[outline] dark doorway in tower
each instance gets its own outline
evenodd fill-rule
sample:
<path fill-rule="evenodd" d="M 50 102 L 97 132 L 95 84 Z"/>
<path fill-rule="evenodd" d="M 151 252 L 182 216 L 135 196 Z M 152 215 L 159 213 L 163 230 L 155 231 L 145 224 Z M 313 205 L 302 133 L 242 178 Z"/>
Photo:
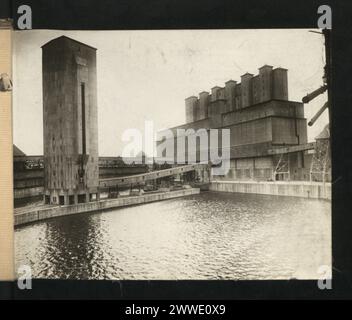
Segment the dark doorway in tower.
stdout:
<path fill-rule="evenodd" d="M 78 197 L 78 203 L 85 203 L 86 201 L 86 194 L 79 194 Z"/>
<path fill-rule="evenodd" d="M 71 205 L 75 203 L 74 195 L 69 195 L 69 204 Z"/>
<path fill-rule="evenodd" d="M 60 205 L 64 205 L 65 204 L 64 197 L 65 196 L 59 196 L 59 203 Z"/>

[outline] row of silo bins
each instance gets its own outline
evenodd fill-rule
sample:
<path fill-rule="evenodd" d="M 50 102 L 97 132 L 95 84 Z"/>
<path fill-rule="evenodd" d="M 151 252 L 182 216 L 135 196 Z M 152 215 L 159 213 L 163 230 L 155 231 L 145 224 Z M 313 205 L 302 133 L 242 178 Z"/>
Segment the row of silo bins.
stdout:
<path fill-rule="evenodd" d="M 210 97 L 209 92 L 204 91 L 199 94 L 199 99 L 195 96 L 190 97 L 185 100 L 186 112 L 186 123 L 188 123 L 208 118 L 209 116 L 208 109 L 209 111 Z"/>
<path fill-rule="evenodd" d="M 288 88 L 287 69 L 281 68 L 273 69 L 272 66 L 265 65 L 259 69 L 259 74 L 255 76 L 253 74 L 247 73 L 241 76 L 241 84 L 231 79 L 225 83 L 225 87 L 216 86 L 211 89 L 211 93 L 204 91 L 199 94 L 199 97 L 191 96 L 185 100 L 186 116 L 186 123 L 202 120 L 220 114 L 233 111 L 251 106 L 260 103 L 272 100 L 288 100 Z"/>

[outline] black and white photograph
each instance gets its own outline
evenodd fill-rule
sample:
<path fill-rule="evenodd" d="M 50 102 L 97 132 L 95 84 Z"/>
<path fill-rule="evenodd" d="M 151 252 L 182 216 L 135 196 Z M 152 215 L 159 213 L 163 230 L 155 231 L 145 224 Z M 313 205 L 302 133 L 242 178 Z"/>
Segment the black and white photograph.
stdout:
<path fill-rule="evenodd" d="M 15 269 L 28 268 L 35 279 L 110 280 L 275 280 L 331 278 L 332 260 L 331 215 L 331 180 L 330 113 L 328 91 L 327 31 L 312 29 L 205 29 L 201 30 L 118 30 L 114 31 L 30 30 L 13 32 L 13 163 L 15 253 Z"/>

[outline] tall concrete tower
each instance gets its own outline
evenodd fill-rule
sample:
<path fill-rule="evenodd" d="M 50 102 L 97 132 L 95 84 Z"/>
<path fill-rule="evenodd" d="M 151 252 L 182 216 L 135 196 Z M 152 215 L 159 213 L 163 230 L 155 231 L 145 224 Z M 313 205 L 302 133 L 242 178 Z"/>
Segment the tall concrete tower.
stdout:
<path fill-rule="evenodd" d="M 54 39 L 42 46 L 43 94 L 44 152 L 45 175 L 44 194 L 45 203 L 66 205 L 71 204 L 82 203 L 99 199 L 98 187 L 99 183 L 97 115 L 96 49 L 67 37 L 63 36 Z"/>

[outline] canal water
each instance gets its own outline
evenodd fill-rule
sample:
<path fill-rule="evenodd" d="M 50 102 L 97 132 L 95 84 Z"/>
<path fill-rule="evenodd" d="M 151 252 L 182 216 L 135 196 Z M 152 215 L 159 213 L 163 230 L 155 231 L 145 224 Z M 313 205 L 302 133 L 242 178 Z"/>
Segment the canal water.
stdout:
<path fill-rule="evenodd" d="M 15 234 L 16 265 L 30 265 L 33 276 L 37 278 L 82 279 L 271 279 L 315 279 L 319 277 L 318 268 L 322 265 L 331 265 L 331 202 L 319 200 L 261 195 L 206 192 L 198 195 L 92 214 L 83 214 L 57 218 L 17 228 Z"/>

